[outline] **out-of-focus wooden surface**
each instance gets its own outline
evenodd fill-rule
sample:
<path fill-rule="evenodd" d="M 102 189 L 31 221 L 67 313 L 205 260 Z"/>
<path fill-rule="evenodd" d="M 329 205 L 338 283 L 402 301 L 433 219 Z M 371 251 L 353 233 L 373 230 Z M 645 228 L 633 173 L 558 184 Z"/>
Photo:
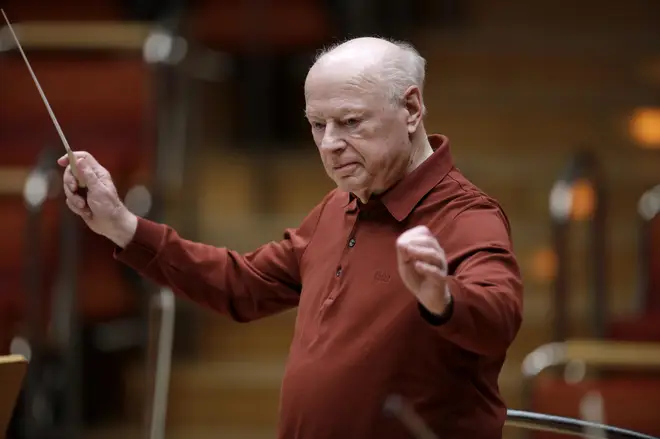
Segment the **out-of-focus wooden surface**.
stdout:
<path fill-rule="evenodd" d="M 9 355 L 5 356 L 0 356 L 0 384 L 3 389 L 0 399 L 0 437 L 5 437 L 11 416 L 18 402 L 18 396 L 26 374 L 28 365 L 26 358 L 20 355 Z"/>

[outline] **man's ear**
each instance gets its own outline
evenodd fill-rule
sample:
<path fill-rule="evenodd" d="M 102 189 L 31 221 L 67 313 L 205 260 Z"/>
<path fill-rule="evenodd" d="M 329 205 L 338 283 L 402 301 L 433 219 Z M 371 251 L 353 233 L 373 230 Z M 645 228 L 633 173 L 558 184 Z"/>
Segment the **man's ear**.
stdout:
<path fill-rule="evenodd" d="M 407 121 L 406 119 L 409 134 L 413 134 L 418 128 L 424 117 L 424 107 L 422 95 L 420 89 L 416 86 L 411 86 L 406 91 L 403 98 L 403 103 L 407 113 Z"/>

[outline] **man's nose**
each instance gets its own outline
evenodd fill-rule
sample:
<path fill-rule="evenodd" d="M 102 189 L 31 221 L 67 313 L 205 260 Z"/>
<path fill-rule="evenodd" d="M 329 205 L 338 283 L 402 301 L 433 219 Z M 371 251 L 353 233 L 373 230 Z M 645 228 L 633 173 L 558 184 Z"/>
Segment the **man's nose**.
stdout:
<path fill-rule="evenodd" d="M 322 140 L 321 144 L 321 148 L 325 150 L 332 151 L 343 149 L 345 146 L 345 142 L 334 127 L 329 124 L 326 127 Z"/>

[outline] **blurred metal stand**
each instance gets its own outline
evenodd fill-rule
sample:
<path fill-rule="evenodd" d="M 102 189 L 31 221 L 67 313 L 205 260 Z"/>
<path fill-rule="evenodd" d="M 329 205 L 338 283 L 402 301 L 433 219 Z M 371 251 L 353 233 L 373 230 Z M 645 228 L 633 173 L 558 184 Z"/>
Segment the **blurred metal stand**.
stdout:
<path fill-rule="evenodd" d="M 151 66 L 154 74 L 154 87 L 152 94 L 156 111 L 156 130 L 157 148 L 155 172 L 153 184 L 154 192 L 154 202 L 149 217 L 161 222 L 167 215 L 166 207 L 173 201 L 177 201 L 177 197 L 184 185 L 182 178 L 186 146 L 187 107 L 185 83 L 177 67 L 186 58 L 188 50 L 187 41 L 175 33 L 175 23 L 172 28 L 159 25 L 145 41 L 143 48 L 143 56 L 146 63 Z"/>
<path fill-rule="evenodd" d="M 178 7 L 163 17 L 145 41 L 142 50 L 144 59 L 154 72 L 154 87 L 152 95 L 157 113 L 156 137 L 157 141 L 156 163 L 152 196 L 153 201 L 148 217 L 159 222 L 166 222 L 188 239 L 196 239 L 198 234 L 199 166 L 203 130 L 202 97 L 204 83 L 224 81 L 230 72 L 231 64 L 226 54 L 201 47 L 185 37 L 186 30 L 181 18 L 186 15 L 183 7 Z M 196 317 L 198 310 L 183 301 L 177 308 L 177 331 L 173 342 L 177 353 L 188 355 L 195 351 L 194 334 L 198 331 Z M 177 343 L 179 338 L 186 342 Z"/>
<path fill-rule="evenodd" d="M 25 410 L 24 426 L 25 437 L 29 439 L 64 438 L 79 438 L 80 402 L 80 350 L 77 315 L 75 311 L 76 299 L 76 233 L 67 210 L 61 209 L 63 220 L 60 236 L 61 244 L 61 264 L 53 297 L 53 321 L 49 331 L 45 299 L 42 295 L 44 290 L 44 268 L 42 264 L 42 223 L 45 204 L 55 193 L 61 182 L 56 168 L 59 149 L 45 147 L 36 164 L 25 180 L 24 203 L 28 213 L 25 256 L 26 260 L 25 281 L 27 288 L 27 338 L 17 336 L 12 343 L 12 350 L 25 356 L 30 360 L 23 399 Z"/>
<path fill-rule="evenodd" d="M 660 251 L 657 247 L 659 241 L 660 201 L 660 185 L 656 185 L 644 192 L 638 201 L 638 216 L 640 224 L 638 237 L 639 255 L 638 274 L 639 284 L 637 289 L 635 313 L 641 316 L 651 312 L 660 312 L 660 276 L 655 268 L 660 258 Z"/>
<path fill-rule="evenodd" d="M 153 94 L 157 110 L 157 162 L 153 185 L 153 204 L 148 217 L 161 222 L 166 221 L 189 239 L 195 239 L 197 225 L 198 175 L 197 168 L 201 139 L 201 84 L 205 81 L 220 81 L 226 78 L 228 67 L 228 60 L 224 54 L 196 47 L 182 35 L 184 30 L 180 20 L 183 14 L 182 9 L 178 9 L 164 17 L 145 41 L 143 52 L 144 61 L 154 69 L 156 87 Z M 190 322 L 195 319 L 181 319 L 181 310 L 177 312 L 176 297 L 170 289 L 162 288 L 151 296 L 149 304 L 147 359 L 146 368 L 147 396 L 145 408 L 145 437 L 149 439 L 164 439 L 166 435 L 166 424 L 171 366 L 176 343 L 174 327 L 182 323 L 186 330 L 179 331 L 186 340 L 182 345 L 187 349 L 192 349 L 191 334 L 195 329 Z"/>
<path fill-rule="evenodd" d="M 160 24 L 154 27 L 142 46 L 143 60 L 153 68 L 155 88 L 152 94 L 157 112 L 156 119 L 156 159 L 155 172 L 148 211 L 135 212 L 144 217 L 148 217 L 156 221 L 163 221 L 168 216 L 166 207 L 172 200 L 172 194 L 178 194 L 184 185 L 183 176 L 186 148 L 186 128 L 188 112 L 185 103 L 186 93 L 182 86 L 177 68 L 187 55 L 188 48 L 186 40 L 178 35 L 178 14 L 166 16 Z M 171 290 L 163 288 L 154 293 L 153 286 L 145 282 L 145 289 L 152 292 L 149 299 L 147 321 L 148 332 L 146 350 L 145 377 L 144 436 L 149 439 L 165 439 L 170 374 L 176 313 L 175 298 Z"/>
<path fill-rule="evenodd" d="M 153 386 L 152 399 L 148 402 L 151 409 L 148 413 L 147 431 L 146 438 L 151 439 L 164 439 L 165 437 L 170 376 L 175 320 L 175 298 L 173 293 L 170 289 L 164 288 L 157 294 L 152 296 L 150 314 L 151 329 L 154 330 L 155 336 L 149 348 L 156 350 L 150 353 L 148 363 L 154 372 L 147 374 L 153 377 Z M 155 321 L 159 324 L 154 325 Z"/>
<path fill-rule="evenodd" d="M 571 330 L 570 326 L 569 302 L 573 296 L 573 290 L 569 280 L 573 277 L 570 272 L 571 262 L 569 245 L 571 241 L 570 230 L 577 221 L 585 221 L 589 228 L 588 247 L 585 260 L 587 268 L 590 272 L 591 290 L 588 308 L 591 312 L 591 335 L 598 338 L 604 336 L 607 307 L 606 276 L 607 264 L 607 246 L 605 194 L 601 175 L 595 157 L 591 151 L 582 151 L 574 156 L 561 176 L 552 188 L 549 199 L 553 236 L 553 245 L 557 262 L 557 270 L 554 286 L 554 341 L 560 341 L 570 337 Z"/>
<path fill-rule="evenodd" d="M 51 335 L 57 350 L 62 357 L 59 372 L 63 375 L 55 381 L 61 386 L 56 390 L 64 394 L 65 409 L 62 415 L 63 428 L 61 437 L 69 439 L 82 438 L 82 389 L 83 383 L 81 379 L 83 375 L 82 350 L 82 330 L 81 315 L 78 309 L 78 274 L 80 238 L 79 218 L 70 211 L 66 205 L 60 205 L 61 213 L 58 278 L 56 282 L 56 289 L 53 295 L 53 308 L 51 312 Z M 59 185 L 61 181 L 58 173 L 54 173 L 53 183 Z"/>

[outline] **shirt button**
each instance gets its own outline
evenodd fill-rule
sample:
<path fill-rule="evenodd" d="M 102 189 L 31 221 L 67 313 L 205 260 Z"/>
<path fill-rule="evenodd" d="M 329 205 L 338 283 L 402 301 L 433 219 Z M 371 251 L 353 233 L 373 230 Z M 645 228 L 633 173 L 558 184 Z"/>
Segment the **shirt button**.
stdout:
<path fill-rule="evenodd" d="M 351 248 L 355 246 L 356 242 L 356 240 L 354 239 L 350 239 L 349 243 L 348 244 L 350 248 L 351 246 Z"/>
<path fill-rule="evenodd" d="M 342 271 L 341 267 L 339 267 L 336 272 L 336 277 L 339 277 L 340 276 Z"/>

